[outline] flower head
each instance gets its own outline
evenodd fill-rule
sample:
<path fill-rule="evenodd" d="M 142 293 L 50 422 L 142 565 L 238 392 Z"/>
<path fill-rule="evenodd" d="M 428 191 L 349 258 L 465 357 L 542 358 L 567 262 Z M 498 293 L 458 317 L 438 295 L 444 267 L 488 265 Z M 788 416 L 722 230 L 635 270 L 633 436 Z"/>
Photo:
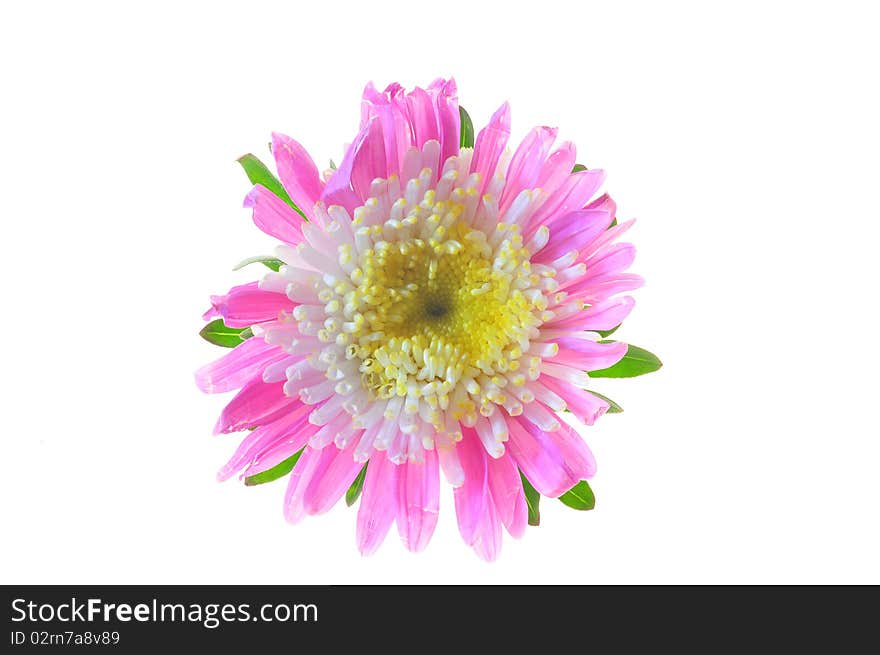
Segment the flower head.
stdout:
<path fill-rule="evenodd" d="M 408 92 L 395 83 L 379 93 L 371 84 L 364 91 L 360 129 L 337 169 L 321 173 L 299 142 L 275 133 L 271 146 L 281 184 L 266 171 L 244 201 L 258 227 L 278 240 L 276 270 L 213 300 L 206 318 L 221 317 L 225 327 L 249 330 L 235 350 L 196 373 L 199 386 L 208 393 L 241 389 L 222 412 L 216 432 L 251 430 L 220 475 L 223 480 L 240 471 L 249 480 L 276 470 L 290 471 L 284 514 L 292 522 L 330 509 L 344 494 L 362 489 L 356 537 L 362 553 L 373 552 L 395 521 L 406 547 L 419 551 L 428 543 L 438 518 L 440 469 L 453 487 L 461 536 L 486 560 L 496 557 L 503 527 L 518 538 L 529 519 L 526 490 L 557 498 L 595 473 L 595 461 L 582 439 L 558 414 L 566 409 L 589 426 L 610 407 L 608 400 L 587 391 L 589 372 L 610 369 L 628 352 L 627 344 L 602 341 L 598 332 L 616 328 L 633 307 L 632 297 L 618 295 L 642 285 L 641 277 L 624 272 L 633 261 L 634 246 L 616 240 L 633 222 L 615 224 L 616 205 L 606 194 L 594 200 L 605 174 L 575 166 L 575 147 L 566 141 L 553 150 L 556 129 L 535 127 L 515 149 L 507 149 L 511 116 L 506 102 L 479 133 L 472 147 L 462 147 L 462 123 L 454 81 L 439 80 Z"/>

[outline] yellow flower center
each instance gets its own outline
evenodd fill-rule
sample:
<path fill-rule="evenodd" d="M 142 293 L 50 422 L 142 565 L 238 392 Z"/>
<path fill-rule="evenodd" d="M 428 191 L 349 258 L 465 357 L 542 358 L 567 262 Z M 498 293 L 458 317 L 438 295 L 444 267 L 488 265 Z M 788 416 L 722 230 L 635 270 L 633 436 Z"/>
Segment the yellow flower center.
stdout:
<path fill-rule="evenodd" d="M 423 202 L 402 221 L 362 227 L 356 217 L 353 226 L 362 242 L 371 245 L 357 254 L 344 246 L 340 251 L 341 260 L 358 263 L 348 277 L 354 288 L 347 291 L 342 299 L 347 319 L 336 342 L 346 346 L 346 358 L 358 361 L 362 384 L 374 398 L 408 396 L 406 411 L 414 412 L 421 397 L 434 409 L 451 410 L 453 418 L 492 412 L 487 403 L 503 404 L 507 399 L 502 389 L 512 380 L 518 387 L 536 376 L 540 359 L 526 355 L 535 327 L 540 324 L 548 303 L 541 290 L 542 275 L 533 272 L 517 226 L 496 225 L 490 237 L 459 219 L 463 205 L 452 201 L 432 203 L 430 191 Z"/>

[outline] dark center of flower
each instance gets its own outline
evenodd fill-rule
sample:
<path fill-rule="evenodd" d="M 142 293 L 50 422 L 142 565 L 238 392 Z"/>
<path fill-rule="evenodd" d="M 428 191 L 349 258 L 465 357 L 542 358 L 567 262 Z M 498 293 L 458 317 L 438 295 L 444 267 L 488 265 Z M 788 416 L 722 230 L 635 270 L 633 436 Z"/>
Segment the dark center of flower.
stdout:
<path fill-rule="evenodd" d="M 448 303 L 442 300 L 433 298 L 435 299 L 428 299 L 425 303 L 423 312 L 426 317 L 437 319 L 442 318 L 448 314 L 449 310 Z"/>

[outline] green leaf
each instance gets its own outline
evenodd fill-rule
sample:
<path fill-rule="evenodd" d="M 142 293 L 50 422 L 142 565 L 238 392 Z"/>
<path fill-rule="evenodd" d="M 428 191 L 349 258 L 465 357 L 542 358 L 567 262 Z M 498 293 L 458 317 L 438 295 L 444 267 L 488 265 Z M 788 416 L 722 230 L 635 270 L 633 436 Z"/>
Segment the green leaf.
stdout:
<path fill-rule="evenodd" d="M 586 481 L 581 481 L 559 497 L 560 501 L 567 506 L 580 511 L 592 510 L 595 506 L 595 497 L 592 490 Z"/>
<path fill-rule="evenodd" d="M 621 323 L 609 330 L 598 330 L 597 332 L 604 338 L 606 338 L 618 330 L 622 324 L 623 323 Z"/>
<path fill-rule="evenodd" d="M 265 471 L 250 476 L 245 479 L 245 486 L 253 486 L 266 483 L 271 482 L 289 474 L 293 469 L 304 449 L 302 449 L 296 453 L 275 466 Z"/>
<path fill-rule="evenodd" d="M 280 198 L 292 208 L 305 218 L 305 214 L 295 205 L 278 179 L 255 155 L 249 153 L 244 155 L 237 160 L 244 170 L 252 184 L 260 184 Z"/>
<path fill-rule="evenodd" d="M 232 328 L 225 325 L 222 319 L 216 319 L 207 324 L 200 330 L 199 335 L 207 341 L 213 344 L 224 347 L 233 348 L 239 345 L 253 334 L 246 328 Z M 247 337 L 243 334 L 247 331 Z"/>
<path fill-rule="evenodd" d="M 284 263 L 284 262 L 276 258 L 266 255 L 257 255 L 243 260 L 236 265 L 233 269 L 233 271 L 237 271 L 253 263 L 261 263 L 271 270 L 277 272 Z"/>
<path fill-rule="evenodd" d="M 617 219 L 618 218 L 614 217 L 611 223 L 607 229 L 609 229 L 617 225 L 618 223 Z"/>
<path fill-rule="evenodd" d="M 611 414 L 616 413 L 621 413 L 624 411 L 622 407 L 614 401 L 606 396 L 597 392 L 591 390 L 587 392 L 605 401 L 610 405 L 607 413 Z"/>
<path fill-rule="evenodd" d="M 332 158 L 329 161 L 329 168 L 334 171 L 337 170 L 337 166 Z"/>
<path fill-rule="evenodd" d="M 609 368 L 595 371 L 589 371 L 588 376 L 596 378 L 630 378 L 653 372 L 662 367 L 662 363 L 657 356 L 644 349 L 629 344 L 627 351 L 621 360 Z"/>
<path fill-rule="evenodd" d="M 540 514 L 539 510 L 540 494 L 531 484 L 521 472 L 520 473 L 522 484 L 526 499 L 528 511 L 528 521 L 529 525 L 536 526 L 540 525 Z"/>
<path fill-rule="evenodd" d="M 345 494 L 345 500 L 348 507 L 352 506 L 357 500 L 361 493 L 365 478 L 367 468 L 367 464 L 365 464 Z"/>
<path fill-rule="evenodd" d="M 474 146 L 474 128 L 470 117 L 466 110 L 459 104 L 460 120 L 460 148 L 468 147 L 470 148 Z"/>

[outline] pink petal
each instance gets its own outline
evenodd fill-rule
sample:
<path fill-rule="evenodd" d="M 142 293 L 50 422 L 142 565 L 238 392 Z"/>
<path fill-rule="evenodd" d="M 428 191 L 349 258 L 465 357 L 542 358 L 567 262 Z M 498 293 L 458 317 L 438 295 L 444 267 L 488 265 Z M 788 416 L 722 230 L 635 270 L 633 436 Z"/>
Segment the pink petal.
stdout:
<path fill-rule="evenodd" d="M 248 467 L 255 462 L 259 454 L 279 444 L 287 442 L 292 436 L 303 432 L 302 428 L 308 424 L 307 420 L 310 409 L 308 406 L 301 406 L 280 417 L 275 421 L 265 424 L 250 432 L 243 440 L 233 455 L 218 473 L 218 479 L 222 481 L 229 478 L 244 467 Z M 290 452 L 291 455 L 304 446 L 304 442 Z"/>
<path fill-rule="evenodd" d="M 436 526 L 439 509 L 439 470 L 438 457 L 435 450 L 426 450 L 424 454 L 424 462 L 409 462 L 398 465 L 398 492 L 397 525 L 400 536 L 407 548 L 414 552 L 419 552 L 427 546 Z"/>
<path fill-rule="evenodd" d="M 272 133 L 272 152 L 275 158 L 279 176 L 282 184 L 293 202 L 314 222 L 317 218 L 314 211 L 314 205 L 320 199 L 324 185 L 320 178 L 317 167 L 308 153 L 298 142 L 287 136 L 277 133 Z"/>
<path fill-rule="evenodd" d="M 529 478 L 530 482 L 543 494 L 552 497 L 557 497 L 572 487 L 579 481 L 593 476 L 596 470 L 595 460 L 583 440 L 571 426 L 566 423 L 562 422 L 560 428 L 552 432 L 545 432 L 521 416 L 515 419 L 532 437 L 542 443 L 543 447 L 552 450 L 554 458 L 558 458 L 565 481 L 562 486 L 554 489 L 557 493 L 545 493 Z"/>
<path fill-rule="evenodd" d="M 460 137 L 460 114 L 458 106 L 457 89 L 455 81 L 451 79 L 447 80 L 437 79 L 428 87 L 428 92 L 432 97 L 437 118 L 441 148 L 441 163 L 450 157 L 459 153 Z"/>
<path fill-rule="evenodd" d="M 565 288 L 569 300 L 578 300 L 591 304 L 597 304 L 617 294 L 636 289 L 644 285 L 644 279 L 635 274 L 623 273 L 613 273 L 607 275 L 581 280 Z"/>
<path fill-rule="evenodd" d="M 304 502 L 305 492 L 317 470 L 322 456 L 322 450 L 317 450 L 307 445 L 302 454 L 298 460 L 290 476 L 284 499 L 284 514 L 287 521 L 291 523 L 298 523 L 306 514 Z"/>
<path fill-rule="evenodd" d="M 362 121 L 361 128 L 367 126 L 370 120 L 374 117 L 378 119 L 381 125 L 384 143 L 386 165 L 386 169 L 389 175 L 399 175 L 401 162 L 410 143 L 408 136 L 408 125 L 405 117 L 391 100 L 388 93 L 378 93 L 371 81 L 364 90 L 362 105 Z"/>
<path fill-rule="evenodd" d="M 423 89 L 417 87 L 406 95 L 406 102 L 414 136 L 414 145 L 420 149 L 428 140 L 440 140 L 440 134 L 433 102 L 431 96 Z"/>
<path fill-rule="evenodd" d="M 351 212 L 363 203 L 361 198 L 356 194 L 352 187 L 352 176 L 356 158 L 371 130 L 376 130 L 372 126 L 377 120 L 372 117 L 361 129 L 353 142 L 347 150 L 338 168 L 326 184 L 321 198 L 327 206 L 336 205 L 342 206 Z"/>
<path fill-rule="evenodd" d="M 561 453 L 566 467 L 569 471 L 571 476 L 581 480 L 593 477 L 596 471 L 596 465 L 595 458 L 582 438 L 572 426 L 562 421 L 560 429 L 548 434 Z"/>
<path fill-rule="evenodd" d="M 555 340 L 559 347 L 559 353 L 544 360 L 556 364 L 562 364 L 585 371 L 601 370 L 612 366 L 622 359 L 627 351 L 627 344 L 619 342 L 601 343 L 575 337 L 563 337 Z"/>
<path fill-rule="evenodd" d="M 375 451 L 369 461 L 357 518 L 357 541 L 360 552 L 364 555 L 372 554 L 384 540 L 397 512 L 397 479 L 399 467 L 389 460 L 384 451 Z"/>
<path fill-rule="evenodd" d="M 597 252 L 584 262 L 587 268 L 584 280 L 594 279 L 601 276 L 624 271 L 631 265 L 635 257 L 635 247 L 628 243 L 619 243 L 608 246 Z"/>
<path fill-rule="evenodd" d="M 514 459 L 506 452 L 500 459 L 489 458 L 487 462 L 488 466 L 488 482 L 493 502 L 498 512 L 499 517 L 504 526 L 513 537 L 518 538 L 524 534 L 528 518 L 528 510 L 520 476 Z"/>
<path fill-rule="evenodd" d="M 507 211 L 515 198 L 522 190 L 534 188 L 544 165 L 549 150 L 556 138 L 557 129 L 548 127 L 535 127 L 522 141 L 513 156 L 507 171 L 505 187 L 499 205 L 499 210 L 502 215 Z"/>
<path fill-rule="evenodd" d="M 287 354 L 276 346 L 268 344 L 263 340 L 258 338 L 251 338 L 234 348 L 228 353 L 219 359 L 198 369 L 195 374 L 196 384 L 204 393 L 220 393 L 239 388 L 255 377 L 261 375 L 263 369 L 268 365 L 285 358 Z"/>
<path fill-rule="evenodd" d="M 245 196 L 244 207 L 251 208 L 254 223 L 265 233 L 291 245 L 296 245 L 303 240 L 302 230 L 303 218 L 285 202 L 263 186 L 258 184 Z"/>
<path fill-rule="evenodd" d="M 631 228 L 635 224 L 635 219 L 631 219 L 608 229 L 593 242 L 587 250 L 582 253 L 582 257 L 586 259 L 591 257 L 607 244 L 613 242 Z"/>
<path fill-rule="evenodd" d="M 215 318 L 220 317 L 220 314 L 215 307 L 211 306 L 201 317 L 204 321 L 209 321 Z"/>
<path fill-rule="evenodd" d="M 556 193 L 562 184 L 567 181 L 576 162 L 576 147 L 570 142 L 566 141 L 561 144 L 559 148 L 550 155 L 541 170 L 536 181 L 535 186 L 551 196 Z"/>
<path fill-rule="evenodd" d="M 332 508 L 345 493 L 364 465 L 354 460 L 353 453 L 356 444 L 354 440 L 346 449 L 340 450 L 334 445 L 328 445 L 322 451 L 321 460 L 316 468 L 316 472 L 305 492 L 303 503 L 305 510 L 308 514 L 321 514 Z"/>
<path fill-rule="evenodd" d="M 599 188 L 604 180 L 605 174 L 601 169 L 592 169 L 570 174 L 563 184 L 535 211 L 530 220 L 526 232 L 526 236 L 530 236 L 541 224 L 551 226 L 561 218 L 566 216 L 572 212 L 583 208 L 585 204 Z"/>
<path fill-rule="evenodd" d="M 510 107 L 506 101 L 493 115 L 488 125 L 480 131 L 476 138 L 471 163 L 470 172 L 480 172 L 482 178 L 478 191 L 478 198 L 494 175 L 500 157 L 504 150 L 510 134 Z"/>
<path fill-rule="evenodd" d="M 621 297 L 608 299 L 587 307 L 583 310 L 558 322 L 554 321 L 546 323 L 541 327 L 555 330 L 560 329 L 570 330 L 571 332 L 609 330 L 620 324 L 629 314 L 634 306 L 634 299 L 630 296 Z"/>
<path fill-rule="evenodd" d="M 298 422 L 296 426 L 280 439 L 262 446 L 255 454 L 252 460 L 242 473 L 242 477 L 252 476 L 270 469 L 293 455 L 305 446 L 320 427 L 303 420 Z"/>
<path fill-rule="evenodd" d="M 488 561 L 494 560 L 500 550 L 502 521 L 497 510 L 489 487 L 488 458 L 473 428 L 463 428 L 463 439 L 455 446 L 465 474 L 464 484 L 454 489 L 454 498 L 460 533 L 464 541 L 473 548 L 480 557 Z"/>
<path fill-rule="evenodd" d="M 473 545 L 480 533 L 482 523 L 490 511 L 491 498 L 488 486 L 487 457 L 476 433 L 472 428 L 462 427 L 463 439 L 455 445 L 455 449 L 464 472 L 464 483 L 454 489 L 455 504 L 460 534 L 467 545 Z"/>
<path fill-rule="evenodd" d="M 546 246 L 536 253 L 532 260 L 539 262 L 550 262 L 573 250 L 579 253 L 584 250 L 600 235 L 606 230 L 614 218 L 607 211 L 591 209 L 571 212 L 554 223 L 550 230 L 550 236 Z"/>
<path fill-rule="evenodd" d="M 211 296 L 212 307 L 222 317 L 227 326 L 236 328 L 249 327 L 255 324 L 275 320 L 282 311 L 291 311 L 296 305 L 284 294 L 260 289 L 258 281 L 243 285 L 235 286 L 222 296 Z"/>
<path fill-rule="evenodd" d="M 606 193 L 591 202 L 585 206 L 585 209 L 593 209 L 607 211 L 612 217 L 616 217 L 617 211 L 617 207 L 616 202 L 613 201 L 610 196 Z"/>
<path fill-rule="evenodd" d="M 371 182 L 376 178 L 386 178 L 388 173 L 385 150 L 385 143 L 381 121 L 373 118 L 366 126 L 366 133 L 355 155 L 351 175 L 352 188 L 362 203 L 370 197 Z"/>
<path fill-rule="evenodd" d="M 301 403 L 299 398 L 293 398 L 283 395 L 283 382 L 267 383 L 258 378 L 246 384 L 227 405 L 222 412 L 214 429 L 215 434 L 232 432 L 267 423 L 275 420 L 285 413 L 294 409 Z"/>
<path fill-rule="evenodd" d="M 508 421 L 509 439 L 506 444 L 508 451 L 515 461 L 518 467 L 533 486 L 542 494 L 549 497 L 557 497 L 578 483 L 578 478 L 572 477 L 564 465 L 562 454 L 547 434 L 539 430 L 527 421 L 522 422 L 513 419 Z"/>
<path fill-rule="evenodd" d="M 590 426 L 609 409 L 611 405 L 588 391 L 579 388 L 566 381 L 546 375 L 540 377 L 538 381 L 563 399 L 566 403 L 566 407 L 579 421 Z"/>
<path fill-rule="evenodd" d="M 502 540 L 502 533 L 501 529 L 502 523 L 499 517 L 498 511 L 493 502 L 487 503 L 487 510 L 478 523 L 477 529 L 472 546 L 479 557 L 486 561 L 490 562 L 495 560 L 500 552 Z"/>

